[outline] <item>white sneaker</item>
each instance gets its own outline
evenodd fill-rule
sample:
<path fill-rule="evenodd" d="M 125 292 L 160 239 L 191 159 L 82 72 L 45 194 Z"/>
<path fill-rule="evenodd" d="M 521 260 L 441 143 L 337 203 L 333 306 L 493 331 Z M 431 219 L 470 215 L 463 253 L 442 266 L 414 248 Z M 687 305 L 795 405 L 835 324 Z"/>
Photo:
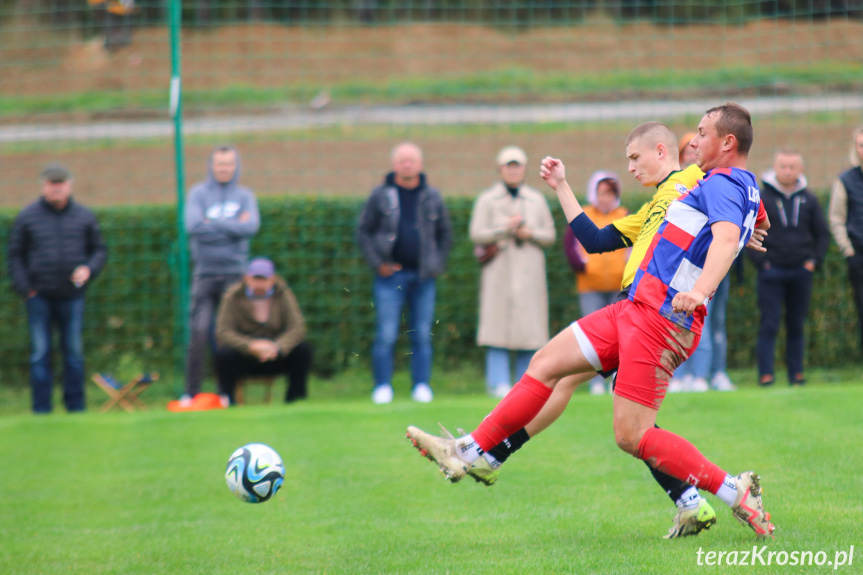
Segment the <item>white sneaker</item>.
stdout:
<path fill-rule="evenodd" d="M 730 380 L 728 376 L 725 372 L 718 372 L 712 377 L 711 385 L 712 389 L 723 392 L 734 391 L 738 388 Z"/>
<path fill-rule="evenodd" d="M 682 392 L 691 392 L 692 385 L 694 378 L 691 374 L 686 374 L 681 380 Z"/>
<path fill-rule="evenodd" d="M 666 393 L 678 393 L 686 391 L 683 380 L 679 378 L 672 378 L 669 382 Z"/>
<path fill-rule="evenodd" d="M 489 388 L 488 392 L 490 396 L 500 399 L 504 398 L 509 392 L 513 388 L 508 384 L 502 383 L 490 388 Z"/>
<path fill-rule="evenodd" d="M 705 392 L 709 390 L 709 386 L 706 379 L 698 377 L 700 378 L 693 378 L 689 387 L 689 392 Z"/>
<path fill-rule="evenodd" d="M 422 403 L 430 403 L 433 399 L 433 394 L 432 390 L 428 384 L 424 383 L 419 383 L 414 386 L 412 393 L 412 399 L 417 402 Z"/>
<path fill-rule="evenodd" d="M 591 395 L 599 396 L 600 395 L 605 395 L 606 391 L 604 382 L 601 381 L 591 382 L 590 386 L 589 391 Z"/>
<path fill-rule="evenodd" d="M 387 404 L 392 402 L 394 393 L 391 385 L 387 384 L 377 385 L 373 390 L 372 395 L 372 400 L 374 404 Z"/>
<path fill-rule="evenodd" d="M 226 394 L 221 394 L 219 397 L 220 402 L 223 407 L 226 408 L 230 407 L 231 403 L 229 398 Z"/>
<path fill-rule="evenodd" d="M 189 407 L 191 404 L 193 399 L 191 395 L 187 394 L 183 394 L 180 398 L 179 401 L 179 405 L 184 408 Z"/>

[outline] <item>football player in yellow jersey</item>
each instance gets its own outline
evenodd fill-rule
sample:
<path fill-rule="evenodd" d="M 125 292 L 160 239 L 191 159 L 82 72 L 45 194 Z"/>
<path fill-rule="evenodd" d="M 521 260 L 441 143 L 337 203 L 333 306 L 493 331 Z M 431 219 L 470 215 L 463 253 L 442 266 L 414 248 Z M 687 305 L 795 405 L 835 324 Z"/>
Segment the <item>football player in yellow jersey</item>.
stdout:
<path fill-rule="evenodd" d="M 615 221 L 601 229 L 597 228 L 584 213 L 566 181 L 557 188 L 558 197 L 575 235 L 589 253 L 605 252 L 631 247 L 632 251 L 624 272 L 620 299 L 625 299 L 636 272 L 666 214 L 669 205 L 683 193 L 694 187 L 704 174 L 695 164 L 681 171 L 679 163 L 677 139 L 665 125 L 657 122 L 648 122 L 637 127 L 627 138 L 626 151 L 629 162 L 628 170 L 644 187 L 657 187 L 654 196 L 635 213 Z M 678 513 L 666 538 L 674 538 L 697 534 L 717 522 L 715 512 L 706 500 L 701 498 L 695 487 L 655 470 L 648 465 L 655 479 L 678 507 Z M 530 439 L 553 423 L 564 411 L 575 389 L 595 375 L 590 373 L 571 376 L 558 383 L 548 401 L 538 415 L 526 426 L 490 450 L 490 454 L 501 463 Z M 493 484 L 498 478 L 500 468 L 492 469 L 481 456 L 468 473 L 476 480 L 487 485 Z M 764 233 L 757 233 L 747 247 L 762 250 L 760 243 Z"/>
<path fill-rule="evenodd" d="M 611 225 L 623 236 L 631 242 L 632 250 L 622 278 L 621 287 L 625 291 L 633 281 L 636 272 L 649 246 L 656 231 L 664 219 L 669 205 L 683 193 L 693 187 L 705 175 L 695 164 L 683 170 L 676 170 L 667 175 L 661 182 L 655 185 L 657 190 L 651 200 L 643 205 L 637 212 L 615 221 Z M 648 187 L 654 184 L 641 183 Z"/>

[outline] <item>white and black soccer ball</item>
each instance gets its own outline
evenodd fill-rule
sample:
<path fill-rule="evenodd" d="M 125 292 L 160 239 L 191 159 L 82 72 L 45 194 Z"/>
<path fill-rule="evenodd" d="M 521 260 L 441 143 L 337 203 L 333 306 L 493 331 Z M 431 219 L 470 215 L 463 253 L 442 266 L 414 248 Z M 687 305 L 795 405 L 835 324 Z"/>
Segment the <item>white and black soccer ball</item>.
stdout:
<path fill-rule="evenodd" d="M 225 473 L 226 481 L 229 488 L 234 495 L 243 501 L 250 503 L 260 503 L 268 500 L 279 490 L 284 480 L 285 469 L 281 458 L 277 452 L 268 446 L 260 443 L 252 443 L 239 448 L 230 456 Z"/>

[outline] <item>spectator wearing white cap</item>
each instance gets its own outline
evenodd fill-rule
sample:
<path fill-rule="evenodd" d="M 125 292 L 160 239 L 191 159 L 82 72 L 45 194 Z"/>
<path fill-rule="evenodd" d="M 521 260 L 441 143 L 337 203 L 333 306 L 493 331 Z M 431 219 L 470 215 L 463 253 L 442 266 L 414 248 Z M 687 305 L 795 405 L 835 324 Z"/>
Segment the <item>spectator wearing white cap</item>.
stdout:
<path fill-rule="evenodd" d="M 515 381 L 521 378 L 535 352 L 549 340 L 547 280 L 544 248 L 553 244 L 556 236 L 553 220 L 545 196 L 525 184 L 527 157 L 521 147 L 507 146 L 497 154 L 498 182 L 478 196 L 472 211 L 469 233 L 482 267 L 481 275 L 479 325 L 477 336 L 477 345 L 486 346 L 486 384 L 489 395 L 503 397 L 510 390 L 512 380 L 510 354 L 515 354 Z"/>
<path fill-rule="evenodd" d="M 289 403 L 307 397 L 307 380 L 312 358 L 312 348 L 306 341 L 305 323 L 296 299 L 284 279 L 276 275 L 273 262 L 265 258 L 256 258 L 250 262 L 242 281 L 228 288 L 223 297 L 217 320 L 216 335 L 219 347 L 216 357 L 219 393 L 232 404 L 237 381 L 245 377 L 285 375 L 288 380 L 285 401 Z"/>

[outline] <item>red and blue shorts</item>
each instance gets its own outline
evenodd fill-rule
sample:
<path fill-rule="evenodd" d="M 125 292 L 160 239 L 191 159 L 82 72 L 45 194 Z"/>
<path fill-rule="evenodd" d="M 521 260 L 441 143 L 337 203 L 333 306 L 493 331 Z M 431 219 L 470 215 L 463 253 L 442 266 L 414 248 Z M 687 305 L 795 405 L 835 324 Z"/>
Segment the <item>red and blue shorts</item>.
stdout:
<path fill-rule="evenodd" d="M 654 409 L 659 409 L 666 392 L 667 385 L 674 371 L 697 347 L 700 336 L 664 318 L 653 308 L 627 299 L 605 307 L 575 322 L 571 326 L 584 356 L 597 371 L 618 371 L 615 393 L 625 398 Z"/>

